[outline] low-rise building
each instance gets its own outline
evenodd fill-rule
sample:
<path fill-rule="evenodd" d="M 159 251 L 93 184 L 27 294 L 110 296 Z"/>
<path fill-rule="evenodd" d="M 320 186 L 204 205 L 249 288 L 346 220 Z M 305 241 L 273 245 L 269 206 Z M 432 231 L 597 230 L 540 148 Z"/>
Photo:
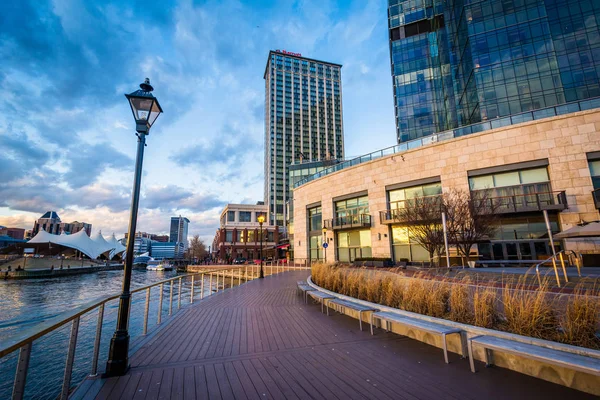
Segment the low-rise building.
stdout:
<path fill-rule="evenodd" d="M 298 182 L 293 192 L 293 209 L 294 259 L 322 260 L 327 252 L 327 261 L 350 262 L 357 258 L 372 257 L 389 257 L 396 261 L 428 261 L 428 252 L 411 238 L 411 225 L 400 219 L 396 210 L 411 206 L 411 199 L 418 197 L 434 198 L 452 190 L 461 190 L 476 199 L 484 190 L 488 199 L 496 205 L 497 229 L 495 234 L 475 249 L 480 258 L 495 260 L 528 260 L 545 259 L 552 253 L 544 213 L 548 213 L 550 229 L 555 234 L 584 222 L 598 221 L 600 216 L 600 109 L 597 102 L 586 104 L 587 110 L 548 118 L 540 114 L 540 119 L 463 136 L 451 135 L 412 149 L 403 144 L 338 164 L 315 175 Z M 600 239 L 595 238 L 555 240 L 557 250 L 566 249 L 585 254 L 600 254 Z"/>
<path fill-rule="evenodd" d="M 6 236 L 19 240 L 24 240 L 25 236 L 25 229 L 19 228 L 12 228 L 1 226 L 0 227 L 0 236 Z"/>
<path fill-rule="evenodd" d="M 183 258 L 184 252 L 184 248 L 183 243 L 175 242 L 161 242 L 153 241 L 151 245 L 151 256 L 155 259 L 176 259 Z"/>
<path fill-rule="evenodd" d="M 268 207 L 261 202 L 255 205 L 243 204 L 228 204 L 223 210 L 220 217 L 220 226 L 215 235 L 212 246 L 213 258 L 226 262 L 241 258 L 251 260 L 260 258 L 260 225 L 257 218 L 262 215 L 265 221 L 262 226 L 263 238 L 263 258 L 278 258 L 276 246 L 279 240 L 279 232 L 277 226 L 268 225 Z"/>

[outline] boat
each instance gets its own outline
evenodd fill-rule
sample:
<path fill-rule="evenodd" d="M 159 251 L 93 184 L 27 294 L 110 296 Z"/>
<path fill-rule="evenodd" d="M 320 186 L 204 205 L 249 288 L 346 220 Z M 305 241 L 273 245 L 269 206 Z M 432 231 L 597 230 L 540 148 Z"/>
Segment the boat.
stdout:
<path fill-rule="evenodd" d="M 133 268 L 136 269 L 138 268 L 145 269 L 147 265 L 150 260 L 153 260 L 153 258 L 149 256 L 149 253 L 144 253 L 134 258 L 133 263 Z"/>
<path fill-rule="evenodd" d="M 149 271 L 169 271 L 173 270 L 173 265 L 168 262 L 169 261 L 163 260 L 156 260 L 152 259 L 148 261 L 146 269 Z"/>

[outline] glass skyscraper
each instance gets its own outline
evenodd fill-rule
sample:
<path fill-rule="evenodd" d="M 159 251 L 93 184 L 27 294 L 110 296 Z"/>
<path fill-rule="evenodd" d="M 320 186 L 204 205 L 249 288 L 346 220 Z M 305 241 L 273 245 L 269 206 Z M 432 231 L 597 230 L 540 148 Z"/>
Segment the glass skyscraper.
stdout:
<path fill-rule="evenodd" d="M 600 0 L 408 0 L 388 0 L 390 47 L 398 143 L 402 143 L 448 130 L 485 122 L 469 132 L 501 126 L 541 117 L 579 110 L 575 106 L 578 101 L 600 96 Z"/>
<path fill-rule="evenodd" d="M 188 226 L 190 222 L 188 218 L 180 216 L 176 217 L 171 217 L 169 241 L 177 244 L 180 243 L 182 244 L 184 249 L 187 250 L 189 246 L 188 241 Z"/>
<path fill-rule="evenodd" d="M 270 225 L 284 226 L 286 202 L 290 199 L 288 168 L 291 163 L 344 158 L 342 104 L 341 65 L 302 57 L 300 54 L 277 50 L 270 51 L 264 75 L 265 83 L 265 184 L 264 188 L 265 200 L 269 208 Z"/>

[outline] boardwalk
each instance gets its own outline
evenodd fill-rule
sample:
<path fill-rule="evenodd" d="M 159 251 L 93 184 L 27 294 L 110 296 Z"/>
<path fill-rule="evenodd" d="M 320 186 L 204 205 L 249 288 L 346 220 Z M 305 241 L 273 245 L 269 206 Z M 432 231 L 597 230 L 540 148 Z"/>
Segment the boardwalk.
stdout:
<path fill-rule="evenodd" d="M 320 312 L 320 306 L 304 305 L 295 288 L 296 281 L 307 277 L 308 271 L 281 274 L 254 281 L 210 297 L 179 313 L 171 322 L 147 339 L 131 358 L 131 370 L 123 377 L 87 381 L 75 394 L 75 398 L 120 399 L 345 399 L 533 399 L 561 399 L 588 398 L 585 394 L 500 368 L 483 369 L 475 375 L 470 372 L 467 360 L 451 354 L 451 364 L 445 364 L 440 350 L 410 339 L 381 331 L 375 336 L 359 331 L 357 321 L 342 315 L 328 317 Z"/>

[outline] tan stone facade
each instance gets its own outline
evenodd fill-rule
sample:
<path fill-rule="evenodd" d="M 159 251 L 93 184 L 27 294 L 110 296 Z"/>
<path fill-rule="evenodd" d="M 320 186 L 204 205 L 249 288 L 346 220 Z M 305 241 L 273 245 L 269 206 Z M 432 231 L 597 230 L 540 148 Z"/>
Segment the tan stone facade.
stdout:
<path fill-rule="evenodd" d="M 587 158 L 588 153 L 600 151 L 600 108 L 496 129 L 436 143 L 401 153 L 387 156 L 339 171 L 307 183 L 294 190 L 294 258 L 306 259 L 308 254 L 307 231 L 307 205 L 321 203 L 323 220 L 334 218 L 333 198 L 363 191 L 368 191 L 369 210 L 372 217 L 371 242 L 373 257 L 391 257 L 391 249 L 388 226 L 380 223 L 379 212 L 387 209 L 386 186 L 440 175 L 444 193 L 452 188 L 469 190 L 468 171 L 511 164 L 544 159 L 548 159 L 548 172 L 553 191 L 566 191 L 568 208 L 559 213 L 561 231 L 567 229 L 582 221 L 596 221 L 600 219 L 592 197 L 593 186 Z M 591 240 L 577 242 L 570 240 L 565 243 L 566 248 L 600 254 L 600 242 Z"/>

